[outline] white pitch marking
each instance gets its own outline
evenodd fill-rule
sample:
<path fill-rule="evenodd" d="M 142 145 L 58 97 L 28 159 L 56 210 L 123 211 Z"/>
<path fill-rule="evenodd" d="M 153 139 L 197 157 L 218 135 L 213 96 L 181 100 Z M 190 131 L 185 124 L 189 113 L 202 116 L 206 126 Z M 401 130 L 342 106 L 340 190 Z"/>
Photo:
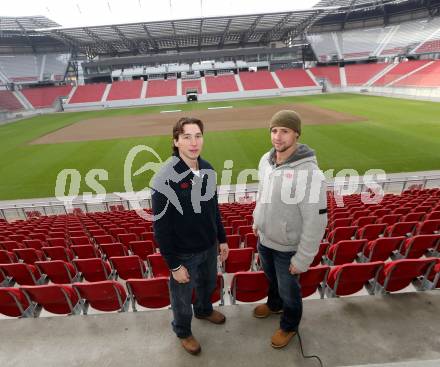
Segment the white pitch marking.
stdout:
<path fill-rule="evenodd" d="M 223 109 L 229 109 L 234 107 L 232 106 L 221 106 L 219 107 L 208 107 L 208 110 Z"/>
<path fill-rule="evenodd" d="M 177 110 L 170 110 L 160 111 L 160 113 L 171 113 L 175 112 L 179 112 L 183 111 L 179 109 Z"/>

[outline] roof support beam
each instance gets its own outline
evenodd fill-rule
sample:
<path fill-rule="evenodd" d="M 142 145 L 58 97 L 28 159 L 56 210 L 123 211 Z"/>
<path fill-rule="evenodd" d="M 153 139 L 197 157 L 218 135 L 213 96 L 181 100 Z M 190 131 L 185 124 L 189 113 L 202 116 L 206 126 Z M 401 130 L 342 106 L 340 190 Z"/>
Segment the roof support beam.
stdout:
<path fill-rule="evenodd" d="M 174 36 L 175 46 L 177 50 L 177 52 L 180 52 L 179 44 L 177 39 L 177 35 L 175 27 L 174 21 L 171 21 L 171 23 L 173 31 Z"/>
<path fill-rule="evenodd" d="M 111 53 L 116 55 L 118 52 L 116 48 L 112 45 L 110 43 L 106 42 L 87 27 L 83 27 L 84 32 L 90 37 L 98 44 L 104 48 Z"/>
<path fill-rule="evenodd" d="M 224 44 L 224 43 L 229 32 L 230 25 L 232 21 L 232 19 L 229 19 L 227 24 L 223 33 L 220 41 L 218 47 L 219 49 L 223 48 Z"/>
<path fill-rule="evenodd" d="M 135 42 L 129 40 L 121 30 L 116 26 L 111 26 L 111 27 L 118 35 L 121 39 L 122 43 L 130 50 L 137 54 L 139 53 L 139 49 L 135 43 Z"/>
<path fill-rule="evenodd" d="M 239 42 L 242 47 L 245 43 L 247 43 L 250 37 L 254 32 L 259 23 L 263 16 L 264 15 L 259 15 L 254 21 L 250 27 L 248 31 L 243 34 Z"/>
<path fill-rule="evenodd" d="M 280 31 L 290 19 L 293 14 L 292 13 L 288 13 L 269 31 L 265 33 L 262 37 L 260 41 L 260 43 L 265 44 L 269 43 L 271 39 L 272 40 L 274 36 L 280 32 Z"/>
<path fill-rule="evenodd" d="M 150 32 L 145 24 L 142 25 L 142 26 L 146 34 L 147 34 L 148 40 L 153 49 L 157 52 L 159 51 L 159 48 L 157 43 L 153 37 L 152 37 Z"/>

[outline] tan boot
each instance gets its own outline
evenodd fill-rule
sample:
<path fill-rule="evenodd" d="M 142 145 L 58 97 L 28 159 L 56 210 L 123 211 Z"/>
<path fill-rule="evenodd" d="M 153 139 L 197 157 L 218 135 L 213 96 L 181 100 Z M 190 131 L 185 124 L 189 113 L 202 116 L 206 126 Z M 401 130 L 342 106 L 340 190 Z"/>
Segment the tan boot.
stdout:
<path fill-rule="evenodd" d="M 213 312 L 208 316 L 199 316 L 195 315 L 196 318 L 201 319 L 207 320 L 215 324 L 221 324 L 225 323 L 226 319 L 226 317 L 221 313 L 219 311 L 213 310 Z"/>
<path fill-rule="evenodd" d="M 295 334 L 296 336 L 296 332 L 292 331 L 293 332 L 288 332 L 281 329 L 278 329 L 273 335 L 271 339 L 271 344 L 273 348 L 282 348 L 286 346 L 290 341 Z"/>
<path fill-rule="evenodd" d="M 200 353 L 201 351 L 201 347 L 198 341 L 192 335 L 184 339 L 183 337 L 181 340 L 181 344 L 185 350 L 189 353 L 193 355 L 196 355 Z"/>
<path fill-rule="evenodd" d="M 273 311 L 269 308 L 267 304 L 261 304 L 254 308 L 253 315 L 257 318 L 267 318 L 269 315 L 274 314 L 278 314 L 282 313 L 282 310 L 277 311 Z"/>

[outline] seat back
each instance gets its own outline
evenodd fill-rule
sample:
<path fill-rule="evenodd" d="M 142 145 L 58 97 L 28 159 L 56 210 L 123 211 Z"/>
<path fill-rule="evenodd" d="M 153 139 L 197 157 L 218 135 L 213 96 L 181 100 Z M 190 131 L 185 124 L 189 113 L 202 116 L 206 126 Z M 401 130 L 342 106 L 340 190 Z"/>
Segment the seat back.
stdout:
<path fill-rule="evenodd" d="M 86 300 L 94 309 L 102 311 L 123 311 L 127 300 L 127 295 L 123 286 L 118 282 L 110 280 L 91 283 L 74 283 L 73 286 L 78 292 L 82 299 Z"/>
<path fill-rule="evenodd" d="M 100 257 L 100 256 L 94 245 L 90 244 L 86 245 L 74 245 L 70 247 L 73 252 L 79 259 L 96 258 Z"/>
<path fill-rule="evenodd" d="M 18 317 L 23 316 L 24 312 L 30 305 L 28 300 L 21 290 L 17 288 L 7 287 L 0 287 L 0 313 L 7 316 L 12 317 Z"/>
<path fill-rule="evenodd" d="M 35 264 L 42 274 L 46 274 L 50 281 L 57 284 L 61 284 L 72 283 L 73 279 L 76 275 L 76 271 L 72 264 L 61 260 L 55 260 L 51 261 L 37 261 Z"/>
<path fill-rule="evenodd" d="M 14 279 L 18 284 L 23 285 L 37 285 L 41 277 L 39 270 L 33 265 L 22 263 L 13 263 L 11 264 L 4 264 L 0 265 L 0 269 L 5 275 Z"/>
<path fill-rule="evenodd" d="M 111 269 L 109 264 L 103 260 L 99 258 L 92 258 L 88 259 L 77 259 L 73 260 L 73 262 L 79 272 L 81 272 L 84 277 L 88 282 L 92 282 L 103 281 L 109 279 L 111 275 Z"/>
<path fill-rule="evenodd" d="M 158 253 L 154 253 L 156 254 L 148 255 L 147 260 L 149 264 L 150 269 L 152 273 L 153 277 L 168 277 L 170 276 L 170 272 L 166 263 L 162 255 Z"/>
<path fill-rule="evenodd" d="M 47 258 L 49 258 L 52 260 L 62 260 L 67 262 L 71 262 L 73 260 L 74 256 L 72 251 L 70 248 L 59 246 L 56 246 L 52 247 L 43 247 L 42 249 Z"/>
<path fill-rule="evenodd" d="M 248 271 L 246 272 L 239 272 L 235 273 L 232 279 L 231 284 L 231 292 L 232 302 L 234 305 L 237 301 L 244 302 L 255 302 L 264 298 L 267 297 L 268 289 L 269 287 L 267 279 L 263 271 L 259 271 L 253 272 Z"/>
<path fill-rule="evenodd" d="M 130 256 L 115 256 L 110 258 L 110 262 L 116 271 L 118 276 L 124 280 L 131 279 L 141 279 L 146 277 L 146 269 L 145 265 L 138 255 L 132 255 Z"/>
<path fill-rule="evenodd" d="M 325 281 L 327 274 L 330 269 L 330 267 L 326 265 L 322 266 L 310 267 L 307 272 L 299 274 L 299 282 L 301 286 L 301 291 L 302 299 L 309 296 L 316 292 L 316 291 L 321 285 Z"/>
<path fill-rule="evenodd" d="M 424 235 L 417 235 L 413 237 L 407 239 L 402 246 L 400 253 L 406 258 L 410 259 L 414 259 L 422 257 L 429 249 L 437 249 L 440 239 L 440 234 L 426 234 Z"/>
<path fill-rule="evenodd" d="M 249 271 L 252 265 L 253 256 L 254 252 L 252 248 L 242 248 L 240 249 L 230 249 L 228 257 L 225 262 L 224 269 L 226 273 L 233 273 L 241 271 Z"/>
<path fill-rule="evenodd" d="M 146 240 L 141 240 L 139 241 L 130 241 L 128 245 L 129 248 L 131 252 L 135 255 L 139 256 L 143 261 L 147 261 L 147 256 L 155 253 L 155 248 L 152 241 Z"/>
<path fill-rule="evenodd" d="M 365 256 L 370 262 L 375 261 L 385 261 L 391 256 L 392 252 L 398 249 L 402 243 L 407 237 L 401 236 L 395 237 L 382 237 L 375 240 L 369 242 L 367 246 L 365 247 L 363 252 Z"/>
<path fill-rule="evenodd" d="M 333 265 L 337 265 L 349 263 L 353 262 L 356 258 L 358 253 L 362 251 L 363 247 L 367 244 L 367 240 L 363 239 L 364 240 L 344 240 L 340 241 L 335 244 L 330 246 L 327 254 L 328 258 L 332 261 Z"/>
<path fill-rule="evenodd" d="M 168 285 L 169 279 L 168 277 L 155 277 L 157 278 L 141 279 L 128 279 L 126 283 L 127 284 L 127 288 L 131 296 L 133 301 L 142 306 L 148 308 L 160 308 L 170 306 L 170 298 Z M 133 303 L 133 310 L 135 310 L 135 303 Z"/>
<path fill-rule="evenodd" d="M 357 238 L 361 239 L 365 239 L 369 241 L 370 241 L 380 237 L 379 236 L 385 232 L 386 228 L 386 224 L 367 224 L 358 230 L 358 233 Z"/>
<path fill-rule="evenodd" d="M 258 252 L 257 244 L 258 240 L 258 238 L 253 232 L 251 233 L 247 233 L 245 236 L 244 242 L 244 246 L 247 247 L 254 249 L 255 252 Z"/>
<path fill-rule="evenodd" d="M 32 301 L 42 306 L 46 310 L 55 314 L 68 314 L 79 313 L 74 309 L 78 309 L 78 305 L 79 299 L 75 291 L 70 286 L 57 284 L 50 285 L 30 286 L 22 286 L 21 289 Z"/>
<path fill-rule="evenodd" d="M 378 272 L 382 267 L 384 263 L 381 260 L 376 262 L 364 263 L 356 263 L 339 265 L 331 268 L 327 278 L 327 284 L 336 296 L 341 296 L 353 294 L 361 290 L 368 281 L 375 278 Z"/>
<path fill-rule="evenodd" d="M 435 259 L 427 258 L 429 259 L 400 259 L 386 263 L 379 275 L 378 279 L 378 283 L 383 287 L 383 291 L 390 292 L 401 290 L 410 284 L 412 280 L 425 274 L 428 269 L 435 261 Z"/>
<path fill-rule="evenodd" d="M 92 244 L 89 238 L 85 236 L 80 236 L 82 237 L 72 237 L 70 238 L 73 245 L 78 246 L 86 245 L 90 245 Z"/>
<path fill-rule="evenodd" d="M 240 236 L 239 234 L 236 234 L 232 235 L 227 235 L 226 240 L 227 238 L 227 242 L 229 249 L 236 249 L 240 247 Z"/>

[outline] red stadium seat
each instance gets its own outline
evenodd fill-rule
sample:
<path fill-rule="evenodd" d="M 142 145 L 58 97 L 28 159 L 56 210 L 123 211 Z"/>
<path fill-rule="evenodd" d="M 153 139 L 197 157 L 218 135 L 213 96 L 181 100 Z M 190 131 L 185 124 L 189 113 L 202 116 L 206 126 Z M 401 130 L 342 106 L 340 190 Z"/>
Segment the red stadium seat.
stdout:
<path fill-rule="evenodd" d="M 12 285 L 14 281 L 20 285 L 33 285 L 42 284 L 44 279 L 38 269 L 33 265 L 22 263 L 14 263 L 10 264 L 0 264 L 0 271 L 4 274 L 5 278 L 10 278 L 9 284 Z"/>
<path fill-rule="evenodd" d="M 100 257 L 100 254 L 94 245 L 88 244 L 90 245 L 80 245 L 76 246 L 76 245 L 71 246 L 71 249 L 78 259 L 96 258 Z"/>
<path fill-rule="evenodd" d="M 364 263 L 360 264 L 356 263 L 350 264 L 345 264 L 332 267 L 327 278 L 327 286 L 325 292 L 328 297 L 335 297 L 344 296 L 356 293 L 362 289 L 365 286 L 369 285 L 370 280 L 376 279 L 378 273 L 383 266 L 383 262 L 379 261 L 378 262 Z"/>
<path fill-rule="evenodd" d="M 325 262 L 331 265 L 339 265 L 353 262 L 356 258 L 358 253 L 360 253 L 365 245 L 367 244 L 367 240 L 342 240 L 330 246 L 325 257 Z"/>
<path fill-rule="evenodd" d="M 168 284 L 170 278 L 166 277 L 155 277 L 157 278 L 143 279 L 131 279 L 127 280 L 126 285 L 132 300 L 132 305 L 133 311 L 137 311 L 136 304 L 138 304 L 146 308 L 160 308 L 170 306 L 170 300 Z"/>
<path fill-rule="evenodd" d="M 330 267 L 325 265 L 323 266 L 310 267 L 307 272 L 299 274 L 299 281 L 301 288 L 301 292 L 302 298 L 305 298 L 315 293 L 317 289 L 322 299 L 324 296 L 324 287 L 323 285 L 325 281 L 330 268 Z"/>
<path fill-rule="evenodd" d="M 241 271 L 247 271 L 251 269 L 253 260 L 253 256 L 254 252 L 252 248 L 243 248 L 239 249 L 230 249 L 228 257 L 224 263 L 224 271 L 227 273 L 235 273 Z"/>
<path fill-rule="evenodd" d="M 361 258 L 363 262 L 385 261 L 392 255 L 394 251 L 398 250 L 406 237 L 402 236 L 396 237 L 385 237 L 379 238 L 369 242 L 363 249 Z"/>
<path fill-rule="evenodd" d="M 52 261 L 37 261 L 35 264 L 42 274 L 45 274 L 52 283 L 61 284 L 71 283 L 79 280 L 79 275 L 73 265 L 67 262 L 60 260 L 54 260 Z"/>
<path fill-rule="evenodd" d="M 130 256 L 115 256 L 110 258 L 110 262 L 116 271 L 117 276 L 125 280 L 132 279 L 139 279 L 146 278 L 148 274 L 145 265 L 138 255 L 132 255 Z"/>
<path fill-rule="evenodd" d="M 142 241 L 133 241 L 129 242 L 128 246 L 132 254 L 139 256 L 143 261 L 147 261 L 148 255 L 154 254 L 156 251 L 152 241 L 140 240 Z"/>
<path fill-rule="evenodd" d="M 112 272 L 109 264 L 105 261 L 99 258 L 92 258 L 88 259 L 78 259 L 72 260 L 77 269 L 88 282 L 94 282 L 106 280 L 111 278 Z"/>
<path fill-rule="evenodd" d="M 81 313 L 81 306 L 79 298 L 76 292 L 72 288 L 71 286 L 58 284 L 53 284 L 49 285 L 29 286 L 22 286 L 20 289 L 34 302 L 49 312 L 56 314 L 67 314 L 72 315 Z"/>
<path fill-rule="evenodd" d="M 21 290 L 17 288 L 8 287 L 0 288 L 0 313 L 7 316 L 12 317 L 30 317 L 34 316 L 34 305 L 30 302 L 26 296 Z"/>
<path fill-rule="evenodd" d="M 232 279 L 230 291 L 231 301 L 232 304 L 236 304 L 237 301 L 244 302 L 255 302 L 263 299 L 267 296 L 269 285 L 266 277 L 263 271 L 249 272 L 239 272 L 235 273 Z"/>
<path fill-rule="evenodd" d="M 84 301 L 84 305 L 83 310 L 84 314 L 87 314 L 89 306 L 97 310 L 109 312 L 112 311 L 117 311 L 122 312 L 127 311 L 129 304 L 129 299 L 123 286 L 116 281 L 109 280 L 91 283 L 74 283 L 73 286 L 78 292 L 80 296 Z"/>
<path fill-rule="evenodd" d="M 412 281 L 421 276 L 428 275 L 431 268 L 435 264 L 436 260 L 432 258 L 426 259 L 402 259 L 389 262 L 385 264 L 378 277 L 375 289 L 375 293 L 385 294 L 385 293 L 398 291 L 408 286 Z"/>
<path fill-rule="evenodd" d="M 170 275 L 170 271 L 163 257 L 160 253 L 154 253 L 156 254 L 148 255 L 147 260 L 153 277 L 169 277 Z"/>

